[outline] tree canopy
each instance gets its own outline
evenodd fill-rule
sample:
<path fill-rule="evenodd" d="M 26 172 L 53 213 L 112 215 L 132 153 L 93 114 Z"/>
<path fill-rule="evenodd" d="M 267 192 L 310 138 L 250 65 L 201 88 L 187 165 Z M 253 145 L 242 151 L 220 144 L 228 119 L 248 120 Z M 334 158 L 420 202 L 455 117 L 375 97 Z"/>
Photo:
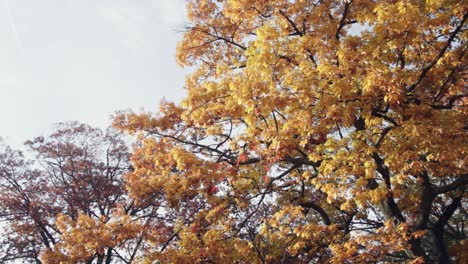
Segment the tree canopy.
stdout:
<path fill-rule="evenodd" d="M 49 139 L 37 138 L 27 144 L 44 165 L 44 169 L 30 170 L 17 152 L 4 148 L 0 155 L 1 215 L 13 224 L 10 240 L 15 241 L 14 248 L 33 252 L 33 259 L 47 263 L 282 263 L 462 263 L 468 262 L 466 231 L 467 145 L 467 26 L 468 8 L 463 0 L 350 0 L 332 1 L 310 0 L 188 0 L 187 9 L 190 22 L 177 49 L 177 59 L 181 66 L 193 68 L 185 83 L 187 95 L 180 103 L 162 101 L 158 113 L 119 112 L 115 117 L 113 126 L 136 137 L 131 156 L 131 170 L 126 170 L 128 150 L 120 141 L 106 141 L 107 137 L 96 139 L 93 144 L 116 142 L 114 149 L 91 164 L 88 157 L 96 157 L 74 144 L 67 144 L 70 133 L 60 132 Z M 86 170 L 71 171 L 79 165 Z"/>
<path fill-rule="evenodd" d="M 38 137 L 26 142 L 27 150 L 26 154 L 11 149 L 4 144 L 0 144 L 0 215 L 2 235 L 0 239 L 0 263 L 66 263 L 125 263 L 133 260 L 141 247 L 144 234 L 137 219 L 148 221 L 144 214 L 150 215 L 153 208 L 147 204 L 136 206 L 124 188 L 123 176 L 128 170 L 130 152 L 123 135 L 114 129 L 101 130 L 78 122 L 59 123 L 47 137 Z"/>
<path fill-rule="evenodd" d="M 131 158 L 136 170 L 127 176 L 128 188 L 133 197 L 143 200 L 157 192 L 162 192 L 169 206 L 182 214 L 175 225 L 168 225 L 171 234 L 152 241 L 160 249 L 145 257 L 149 261 L 158 260 L 165 263 L 327 263 L 402 262 L 422 263 L 466 261 L 466 221 L 467 147 L 466 71 L 467 7 L 463 1 L 383 1 L 349 0 L 344 1 L 290 0 L 267 1 L 253 0 L 193 1 L 187 3 L 190 22 L 178 47 L 177 58 L 181 65 L 195 68 L 186 81 L 187 96 L 180 104 L 162 101 L 159 113 L 122 113 L 114 119 L 116 126 L 138 136 L 140 141 Z"/>

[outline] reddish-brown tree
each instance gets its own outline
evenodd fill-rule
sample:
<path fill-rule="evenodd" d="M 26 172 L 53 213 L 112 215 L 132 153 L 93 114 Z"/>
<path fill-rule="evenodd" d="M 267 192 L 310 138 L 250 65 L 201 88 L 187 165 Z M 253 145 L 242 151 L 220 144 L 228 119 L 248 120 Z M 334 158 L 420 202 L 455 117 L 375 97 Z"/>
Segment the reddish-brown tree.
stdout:
<path fill-rule="evenodd" d="M 75 122 L 58 124 L 54 131 L 46 137 L 38 137 L 25 143 L 29 154 L 35 161 L 29 161 L 19 152 L 2 145 L 0 152 L 0 216 L 5 234 L 2 238 L 2 245 L 0 259 L 2 263 L 20 259 L 31 263 L 41 263 L 41 258 L 46 263 L 74 263 L 81 261 L 88 263 L 109 263 L 113 260 L 123 262 L 132 260 L 141 246 L 142 232 L 136 219 L 144 208 L 136 207 L 124 189 L 123 176 L 129 169 L 129 149 L 122 135 L 112 129 L 103 130 Z"/>

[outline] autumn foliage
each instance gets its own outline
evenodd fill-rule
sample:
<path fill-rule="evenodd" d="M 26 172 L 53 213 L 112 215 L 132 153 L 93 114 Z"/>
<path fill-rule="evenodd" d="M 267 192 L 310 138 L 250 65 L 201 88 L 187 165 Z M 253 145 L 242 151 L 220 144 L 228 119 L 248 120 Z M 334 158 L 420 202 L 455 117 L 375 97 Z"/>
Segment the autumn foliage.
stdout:
<path fill-rule="evenodd" d="M 114 119 L 114 126 L 133 135 L 137 140 L 131 158 L 133 170 L 125 174 L 126 191 L 136 207 L 153 208 L 145 223 L 128 213 L 106 216 L 116 220 L 106 221 L 90 216 L 77 204 L 75 216 L 61 213 L 55 228 L 63 233 L 52 249 L 43 254 L 48 263 L 88 261 L 77 237 L 107 237 L 96 252 L 118 246 L 109 241 L 123 241 L 140 238 L 144 245 L 134 259 L 136 263 L 462 263 L 468 262 L 466 230 L 467 146 L 466 52 L 468 7 L 464 1 L 403 0 L 399 1 L 347 0 L 343 1 L 283 0 L 270 1 L 258 0 L 187 1 L 189 24 L 177 52 L 177 60 L 183 66 L 195 69 L 186 79 L 187 96 L 179 104 L 163 100 L 158 113 L 121 112 Z M 113 223 L 122 223 L 120 229 Z"/>
<path fill-rule="evenodd" d="M 141 247 L 141 240 L 144 233 L 141 228 L 142 211 L 149 213 L 148 206 L 136 207 L 124 188 L 123 175 L 128 172 L 130 152 L 122 134 L 111 128 L 105 131 L 75 122 L 58 124 L 52 133 L 45 137 L 38 137 L 25 143 L 28 152 L 23 154 L 2 144 L 0 150 L 0 214 L 2 233 L 0 248 L 0 263 L 7 263 L 58 263 L 111 263 L 111 260 L 120 261 L 132 261 Z"/>
<path fill-rule="evenodd" d="M 467 6 L 463 1 L 329 1 L 282 1 L 231 0 L 227 1 L 188 1 L 188 15 L 191 23 L 178 47 L 177 59 L 181 65 L 196 68 L 186 81 L 187 97 L 179 104 L 164 101 L 158 114 L 123 113 L 115 119 L 115 125 L 139 136 L 141 145 L 134 150 L 132 161 L 136 170 L 127 177 L 132 197 L 140 200 L 162 191 L 172 209 L 186 213 L 173 228 L 171 239 L 154 241 L 161 249 L 145 259 L 167 263 L 356 263 L 382 262 L 447 263 L 451 261 L 466 262 L 466 222 L 467 146 L 466 72 Z"/>

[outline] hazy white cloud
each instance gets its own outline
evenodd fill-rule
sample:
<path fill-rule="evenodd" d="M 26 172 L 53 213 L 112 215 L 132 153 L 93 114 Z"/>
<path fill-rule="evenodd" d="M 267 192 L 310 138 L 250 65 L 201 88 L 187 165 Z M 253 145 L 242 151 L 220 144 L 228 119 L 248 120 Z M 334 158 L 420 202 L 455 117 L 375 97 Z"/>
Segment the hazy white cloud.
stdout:
<path fill-rule="evenodd" d="M 135 52 L 140 53 L 143 51 L 148 52 L 152 47 L 159 48 L 171 41 L 164 42 L 167 37 L 174 37 L 176 32 L 176 28 L 185 23 L 184 0 L 160 1 L 154 1 L 143 1 L 139 2 L 133 1 L 118 1 L 106 4 L 101 6 L 101 12 L 104 19 L 108 21 L 120 32 L 122 43 Z"/>
<path fill-rule="evenodd" d="M 20 85 L 21 80 L 18 75 L 14 72 L 10 70 L 6 69 L 0 69 L 0 91 L 7 93 L 9 91 Z"/>
<path fill-rule="evenodd" d="M 26 0 L 9 0 L 10 10 L 14 16 L 15 27 L 21 38 L 23 55 L 18 51 L 17 44 L 4 4 L 0 4 L 0 76 L 0 137 L 8 137 L 8 143 L 16 144 L 46 131 L 54 123 L 69 120 L 77 120 L 100 126 L 109 125 L 109 117 L 114 111 L 128 108 L 137 109 L 156 110 L 157 102 L 163 97 L 178 100 L 183 94 L 184 71 L 176 65 L 174 56 L 176 44 L 181 36 L 175 29 L 184 22 L 184 0 L 44 0 L 40 1 Z"/>
<path fill-rule="evenodd" d="M 159 9 L 160 19 L 165 23 L 171 26 L 178 26 L 182 24 L 186 23 L 185 11 L 181 12 L 181 10 L 184 10 L 184 6 L 185 4 L 183 0 L 165 1 L 162 2 L 158 0 L 153 0 L 152 3 L 153 8 Z"/>
<path fill-rule="evenodd" d="M 20 52 L 22 53 L 22 46 L 20 38 L 18 32 L 16 28 L 15 20 L 12 12 L 10 7 L 9 0 L 4 0 L 4 6 L 6 10 L 8 21 L 10 25 L 11 31 L 13 35 L 17 47 Z"/>

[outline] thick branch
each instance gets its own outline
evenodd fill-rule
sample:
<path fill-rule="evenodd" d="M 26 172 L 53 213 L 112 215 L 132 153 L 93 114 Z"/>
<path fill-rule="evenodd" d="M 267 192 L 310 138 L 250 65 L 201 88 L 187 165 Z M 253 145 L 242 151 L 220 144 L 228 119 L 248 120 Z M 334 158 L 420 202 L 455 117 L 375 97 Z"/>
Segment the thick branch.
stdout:
<path fill-rule="evenodd" d="M 288 22 L 293 28 L 295 32 L 293 33 L 296 35 L 303 36 L 304 34 L 304 32 L 298 29 L 297 25 L 281 10 L 279 12 Z"/>
<path fill-rule="evenodd" d="M 461 197 L 455 197 L 452 202 L 445 210 L 443 214 L 439 218 L 439 219 L 433 228 L 434 234 L 436 238 L 436 244 L 438 248 L 439 252 L 439 263 L 450 263 L 450 258 L 449 258 L 444 239 L 444 228 L 448 221 L 456 210 L 461 204 Z"/>
<path fill-rule="evenodd" d="M 455 190 L 460 187 L 464 186 L 468 184 L 468 174 L 463 174 L 453 182 L 447 185 L 436 188 L 435 189 L 433 193 L 433 197 L 434 196 L 445 193 Z"/>
<path fill-rule="evenodd" d="M 419 230 L 420 229 L 425 229 L 429 220 L 429 217 L 431 210 L 433 198 L 433 188 L 430 182 L 429 176 L 428 176 L 427 172 L 424 172 L 421 176 L 423 181 L 422 184 L 422 189 L 421 202 L 420 209 L 421 219 L 418 225 Z"/>
<path fill-rule="evenodd" d="M 348 14 L 350 3 L 351 2 L 346 2 L 344 6 L 344 11 L 343 11 L 341 19 L 336 32 L 335 37 L 338 41 L 340 38 L 340 32 L 342 29 L 347 23 L 345 23 L 346 18 Z"/>
<path fill-rule="evenodd" d="M 392 190 L 390 179 L 390 172 L 388 168 L 384 165 L 384 161 L 377 153 L 373 153 L 373 158 L 377 166 L 377 170 L 381 175 L 384 180 L 385 183 L 388 190 L 387 204 L 393 217 L 396 217 L 399 221 L 404 222 L 406 221 L 400 209 L 394 200 Z"/>
<path fill-rule="evenodd" d="M 311 208 L 315 210 L 315 211 L 319 213 L 323 220 L 326 225 L 330 225 L 331 223 L 331 221 L 328 215 L 324 209 L 312 201 L 307 201 L 309 202 L 302 202 L 298 204 L 301 206 L 307 208 Z"/>

